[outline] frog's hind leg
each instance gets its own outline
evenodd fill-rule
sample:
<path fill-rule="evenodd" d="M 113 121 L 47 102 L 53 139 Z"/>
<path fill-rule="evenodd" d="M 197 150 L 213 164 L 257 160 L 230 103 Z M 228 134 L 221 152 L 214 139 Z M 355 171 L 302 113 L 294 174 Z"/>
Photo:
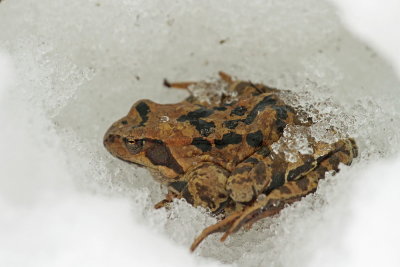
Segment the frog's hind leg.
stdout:
<path fill-rule="evenodd" d="M 176 193 L 176 192 L 169 190 L 164 199 L 155 204 L 154 207 L 155 209 L 159 209 L 164 207 L 168 207 L 171 202 L 176 198 L 180 198 L 179 194 Z"/>
<path fill-rule="evenodd" d="M 335 149 L 321 160 L 316 168 L 309 172 L 305 175 L 296 180 L 288 182 L 281 186 L 273 190 L 263 199 L 257 201 L 251 206 L 243 211 L 241 215 L 225 233 L 221 239 L 222 242 L 231 234 L 238 231 L 243 225 L 251 226 L 254 222 L 277 213 L 287 205 L 299 200 L 303 197 L 316 191 L 319 179 L 323 179 L 327 171 L 339 172 L 339 163 L 350 165 L 353 159 L 358 154 L 356 145 L 353 139 L 343 139 L 334 144 Z"/>
<path fill-rule="evenodd" d="M 296 198 L 295 195 L 296 190 L 291 191 L 290 198 L 286 199 L 286 201 L 282 200 L 283 196 L 279 194 L 281 189 L 280 187 L 271 192 L 272 196 L 279 195 L 279 201 L 270 197 L 269 195 L 263 199 L 256 202 L 251 206 L 242 211 L 238 211 L 233 213 L 221 221 L 204 229 L 200 235 L 195 239 L 190 248 L 193 252 L 201 242 L 209 235 L 218 232 L 225 232 L 221 239 L 223 242 L 231 234 L 238 231 L 244 224 L 248 226 L 245 228 L 250 228 L 253 223 L 263 218 L 272 216 L 278 213 L 284 208 L 285 204 L 289 204 L 300 199 L 303 196 L 313 191 L 316 187 L 316 182 L 314 186 L 310 184 L 310 191 L 305 192 L 301 190 L 300 196 Z M 293 187 L 292 182 L 285 185 L 285 189 Z M 274 193 L 275 190 L 278 193 Z"/>
<path fill-rule="evenodd" d="M 196 82 L 170 82 L 166 79 L 164 79 L 163 85 L 169 88 L 184 89 L 188 90 L 188 88 L 192 85 L 196 84 Z"/>
<path fill-rule="evenodd" d="M 232 226 L 241 216 L 243 213 L 243 211 L 236 211 L 217 223 L 208 227 L 204 229 L 200 235 L 195 239 L 190 248 L 191 251 L 194 251 L 202 241 L 210 235 L 214 233 L 220 232 L 224 232 L 226 233 Z M 273 215 L 278 213 L 282 208 L 278 209 L 278 206 L 277 208 L 268 210 L 263 213 L 264 217 L 272 216 Z M 222 241 L 226 240 L 221 238 L 221 242 Z"/>
<path fill-rule="evenodd" d="M 235 220 L 221 238 L 222 242 L 230 235 L 238 231 L 242 226 L 246 226 L 246 228 L 250 228 L 253 223 L 261 219 L 277 214 L 288 204 L 290 204 L 299 200 L 303 197 L 315 191 L 317 187 L 319 175 L 318 170 L 314 170 L 299 180 L 289 182 L 282 186 L 274 190 L 267 196 L 263 199 L 257 201 L 251 206 L 244 210 L 240 216 Z"/>
<path fill-rule="evenodd" d="M 357 147 L 353 139 L 345 139 L 339 141 L 333 145 L 334 149 L 320 160 L 318 166 L 302 176 L 298 179 L 287 182 L 281 186 L 274 189 L 263 197 L 258 197 L 256 201 L 250 206 L 241 211 L 233 213 L 218 223 L 207 228 L 196 238 L 191 247 L 192 252 L 208 235 L 217 232 L 225 232 L 221 239 L 222 242 L 231 234 L 236 232 L 243 226 L 250 228 L 253 223 L 263 218 L 277 214 L 287 205 L 299 200 L 303 197 L 315 191 L 317 187 L 319 179 L 323 179 L 327 171 L 338 171 L 338 164 L 343 163 L 350 166 L 353 158 L 357 156 Z"/>
<path fill-rule="evenodd" d="M 208 227 L 204 229 L 200 235 L 194 240 L 190 248 L 191 251 L 193 252 L 204 239 L 208 236 L 214 233 L 219 232 L 223 232 L 229 229 L 234 222 L 241 216 L 241 212 L 235 212 L 224 219 L 220 221 L 215 224 Z"/>

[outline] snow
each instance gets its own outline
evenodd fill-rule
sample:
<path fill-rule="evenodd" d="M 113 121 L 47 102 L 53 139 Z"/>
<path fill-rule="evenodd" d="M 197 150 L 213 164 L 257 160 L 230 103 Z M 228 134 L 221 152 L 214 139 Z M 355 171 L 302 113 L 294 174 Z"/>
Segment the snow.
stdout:
<path fill-rule="evenodd" d="M 399 87 L 400 60 L 393 47 L 398 47 L 400 38 L 395 29 L 393 1 L 371 1 L 362 9 L 352 1 L 288 0 L 250 1 L 244 9 L 241 1 L 166 1 L 147 0 L 127 1 L 52 1 L 4 1 L 0 3 L 0 149 L 0 266 L 213 266 L 227 265 L 250 266 L 400 266 L 400 259 L 398 254 L 400 237 L 398 205 L 400 201 L 398 173 L 400 168 Z M 194 237 L 205 227 L 217 221 L 202 209 L 196 209 L 178 200 L 169 211 L 152 209 L 153 204 L 160 200 L 165 192 L 147 171 L 116 160 L 102 146 L 102 136 L 111 123 L 125 114 L 136 100 L 145 98 L 162 103 L 178 102 L 186 96 L 186 92 L 162 88 L 162 80 L 167 77 L 170 81 L 212 79 L 219 70 L 247 79 L 294 91 L 299 98 L 290 99 L 292 105 L 300 105 L 318 122 L 310 131 L 319 138 L 331 140 L 332 136 L 323 129 L 332 126 L 355 138 L 360 148 L 360 156 L 351 167 L 342 166 L 341 173 L 322 180 L 316 193 L 283 210 L 280 215 L 255 224 L 252 230 L 239 232 L 222 244 L 216 235 L 210 237 L 191 255 L 188 248 Z M 346 28 L 337 15 L 343 15 Z"/>
<path fill-rule="evenodd" d="M 399 22 L 398 13 L 400 9 L 400 2 L 396 0 L 386 0 L 382 1 L 378 0 L 354 0 L 350 1 L 342 0 L 330 0 L 336 5 L 344 23 L 348 26 L 350 30 L 368 42 L 372 46 L 393 65 L 398 73 L 400 73 L 400 56 L 398 52 L 398 46 L 400 42 L 400 36 L 398 33 L 398 24 Z"/>

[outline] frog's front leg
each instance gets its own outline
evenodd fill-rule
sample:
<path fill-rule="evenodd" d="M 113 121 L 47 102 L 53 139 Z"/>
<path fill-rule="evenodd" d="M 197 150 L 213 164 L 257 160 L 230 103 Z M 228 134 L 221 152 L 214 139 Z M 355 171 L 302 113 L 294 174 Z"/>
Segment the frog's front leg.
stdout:
<path fill-rule="evenodd" d="M 229 173 L 228 171 L 221 167 L 212 163 L 205 162 L 194 167 L 184 174 L 184 175 L 181 179 L 187 182 L 186 186 L 183 189 L 178 196 L 180 198 L 185 198 L 187 202 L 196 207 L 199 206 L 210 209 L 214 213 L 218 213 L 219 210 L 223 208 L 223 205 L 227 203 L 229 196 L 226 188 L 226 184 Z"/>
<path fill-rule="evenodd" d="M 155 210 L 156 209 L 159 209 L 164 207 L 168 207 L 168 206 L 175 198 L 179 198 L 179 194 L 177 194 L 174 190 L 168 189 L 168 193 L 166 194 L 165 198 L 154 205 Z"/>
<path fill-rule="evenodd" d="M 241 211 L 235 212 L 216 224 L 208 227 L 196 238 L 191 247 L 192 252 L 208 235 L 217 232 L 226 232 L 221 239 L 222 242 L 231 234 L 239 230 L 244 225 L 250 226 L 256 221 L 269 216 L 276 214 L 288 204 L 292 203 L 299 200 L 306 195 L 315 191 L 317 187 L 318 180 L 324 178 L 327 171 L 338 171 L 338 166 L 341 162 L 349 166 L 356 155 L 357 157 L 357 147 L 353 139 L 343 139 L 331 145 L 323 143 L 316 143 L 314 149 L 316 150 L 314 154 L 317 158 L 317 163 L 315 167 L 311 168 L 302 166 L 285 172 L 286 182 L 282 185 L 272 187 L 268 186 L 263 194 L 255 200 L 253 204 Z M 302 173 L 298 176 L 294 176 L 295 173 Z"/>
<path fill-rule="evenodd" d="M 167 186 L 168 192 L 163 200 L 160 201 L 154 205 L 154 209 L 159 209 L 165 207 L 169 207 L 169 204 L 175 199 L 177 199 L 182 198 L 181 193 L 183 189 L 187 186 L 187 182 L 184 180 L 180 179 L 178 179 L 182 177 L 178 177 L 175 181 L 167 183 Z M 158 178 L 160 174 L 157 172 L 153 172 L 153 176 Z M 160 180 L 162 180 L 163 179 L 161 176 Z"/>
<path fill-rule="evenodd" d="M 212 163 L 206 162 L 198 165 L 190 169 L 181 177 L 179 177 L 179 181 L 169 183 L 168 192 L 164 200 L 161 201 L 154 205 L 156 209 L 164 207 L 171 203 L 176 198 L 185 198 L 187 202 L 196 207 L 199 206 L 210 209 L 215 214 L 224 208 L 228 201 L 229 195 L 226 189 L 226 183 L 229 175 L 228 171 L 221 167 Z"/>
<path fill-rule="evenodd" d="M 358 149 L 353 139 L 350 138 L 341 140 L 331 145 L 325 143 L 317 143 L 315 148 L 318 157 L 316 167 L 300 176 L 288 182 L 281 186 L 274 189 L 263 198 L 257 201 L 251 206 L 243 211 L 240 217 L 235 220 L 235 221 L 221 239 L 223 242 L 230 234 L 239 230 L 241 226 L 245 224 L 250 225 L 256 221 L 269 216 L 278 212 L 285 207 L 286 204 L 290 204 L 313 192 L 317 189 L 318 181 L 324 178 L 327 171 L 331 171 L 338 172 L 340 163 L 347 165 L 351 165 L 353 158 L 358 156 Z M 327 149 L 330 145 L 331 149 L 327 153 L 322 155 L 318 155 Z"/>

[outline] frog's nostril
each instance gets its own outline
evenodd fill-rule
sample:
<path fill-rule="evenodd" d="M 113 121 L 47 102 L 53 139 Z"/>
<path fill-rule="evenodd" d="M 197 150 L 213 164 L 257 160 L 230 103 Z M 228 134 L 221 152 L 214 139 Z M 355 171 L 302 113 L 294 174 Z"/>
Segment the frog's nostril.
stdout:
<path fill-rule="evenodd" d="M 117 140 L 116 139 L 120 138 L 120 135 L 110 134 L 109 134 L 104 138 L 104 142 L 105 146 L 107 144 L 113 143 Z"/>
<path fill-rule="evenodd" d="M 112 134 L 108 136 L 108 142 L 109 142 L 113 143 L 115 139 L 115 135 L 112 135 Z"/>

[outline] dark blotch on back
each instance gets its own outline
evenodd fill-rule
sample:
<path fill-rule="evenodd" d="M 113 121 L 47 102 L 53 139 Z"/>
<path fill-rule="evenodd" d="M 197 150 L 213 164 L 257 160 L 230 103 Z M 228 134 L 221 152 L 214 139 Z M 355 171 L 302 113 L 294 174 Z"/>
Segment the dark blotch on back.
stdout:
<path fill-rule="evenodd" d="M 191 144 L 195 146 L 201 150 L 203 151 L 201 152 L 206 152 L 210 151 L 212 147 L 211 143 L 207 140 L 200 137 L 195 137 L 197 138 L 194 138 Z"/>
<path fill-rule="evenodd" d="M 290 108 L 287 106 L 273 106 L 273 108 L 276 112 L 277 114 L 276 127 L 278 132 L 283 133 L 283 132 L 286 125 L 285 119 L 286 120 L 288 116 L 287 112 Z"/>
<path fill-rule="evenodd" d="M 223 106 L 217 106 L 212 108 L 215 110 L 220 111 L 225 111 L 227 108 Z"/>
<path fill-rule="evenodd" d="M 144 102 L 140 102 L 136 107 L 136 109 L 140 116 L 142 120 L 138 127 L 144 126 L 148 119 L 148 114 L 150 111 L 150 109 L 148 105 Z"/>
<path fill-rule="evenodd" d="M 201 135 L 206 137 L 212 133 L 215 126 L 214 122 L 209 122 L 199 119 L 198 121 L 194 121 L 190 122 L 196 129 Z"/>
<path fill-rule="evenodd" d="M 285 119 L 287 118 L 287 106 L 273 106 L 278 101 L 274 97 L 274 95 L 268 95 L 262 99 L 259 103 L 257 103 L 254 107 L 249 113 L 245 119 L 229 120 L 223 123 L 225 127 L 231 129 L 235 129 L 238 125 L 239 121 L 249 125 L 253 122 L 259 113 L 259 112 L 264 110 L 268 106 L 272 106 L 276 110 L 277 114 L 277 119 L 276 126 L 279 132 L 283 132 L 286 125 Z M 244 115 L 247 111 L 246 107 L 240 106 L 232 110 L 231 115 L 236 115 L 240 116 Z"/>
<path fill-rule="evenodd" d="M 277 113 L 277 118 L 283 120 L 287 119 L 288 115 L 287 114 L 288 107 L 286 106 L 275 106 L 273 107 L 274 109 Z"/>
<path fill-rule="evenodd" d="M 175 159 L 172 155 L 169 149 L 165 144 L 160 141 L 158 142 L 152 142 L 152 145 L 147 149 L 145 153 L 147 158 L 151 161 L 152 164 L 167 167 L 173 170 L 177 173 L 179 174 L 183 174 L 184 172 L 182 168 Z"/>
<path fill-rule="evenodd" d="M 227 121 L 226 121 L 223 123 L 224 127 L 225 127 L 229 129 L 235 129 L 238 125 L 239 122 L 243 120 L 229 120 Z"/>
<path fill-rule="evenodd" d="M 255 106 L 250 112 L 246 118 L 244 119 L 244 123 L 247 123 L 245 124 L 250 125 L 255 119 L 260 111 L 264 110 L 268 105 L 273 105 L 277 102 L 275 98 L 274 100 L 274 95 L 267 95 L 269 96 L 265 96 L 259 103 L 258 102 Z"/>
<path fill-rule="evenodd" d="M 184 122 L 188 121 L 191 125 L 195 126 L 196 130 L 203 136 L 207 136 L 211 133 L 212 133 L 215 126 L 214 122 L 208 122 L 204 120 L 201 119 L 209 116 L 214 113 L 214 110 L 205 108 L 206 107 L 201 107 L 200 109 L 193 111 L 189 112 L 185 115 L 180 116 L 180 117 L 176 120 L 180 122 Z"/>
<path fill-rule="evenodd" d="M 248 145 L 254 147 L 258 147 L 262 145 L 263 139 L 263 135 L 261 131 L 262 130 L 258 130 L 258 131 L 251 133 L 248 134 L 246 138 L 246 141 Z"/>
<path fill-rule="evenodd" d="M 201 108 L 194 111 L 189 112 L 185 115 L 180 116 L 177 120 L 181 122 L 188 121 L 193 121 L 198 120 L 198 119 L 207 117 L 214 113 L 214 110 L 208 109 L 204 107 L 201 107 Z"/>
<path fill-rule="evenodd" d="M 243 106 L 239 106 L 235 108 L 231 111 L 230 115 L 232 116 L 234 115 L 238 116 L 242 116 L 246 113 L 247 109 L 247 108 Z"/>
<path fill-rule="evenodd" d="M 242 136 L 233 132 L 229 132 L 231 133 L 224 134 L 222 138 L 223 139 L 216 139 L 215 142 L 215 146 L 220 149 L 221 149 L 231 144 L 237 144 L 241 143 L 242 139 Z"/>

